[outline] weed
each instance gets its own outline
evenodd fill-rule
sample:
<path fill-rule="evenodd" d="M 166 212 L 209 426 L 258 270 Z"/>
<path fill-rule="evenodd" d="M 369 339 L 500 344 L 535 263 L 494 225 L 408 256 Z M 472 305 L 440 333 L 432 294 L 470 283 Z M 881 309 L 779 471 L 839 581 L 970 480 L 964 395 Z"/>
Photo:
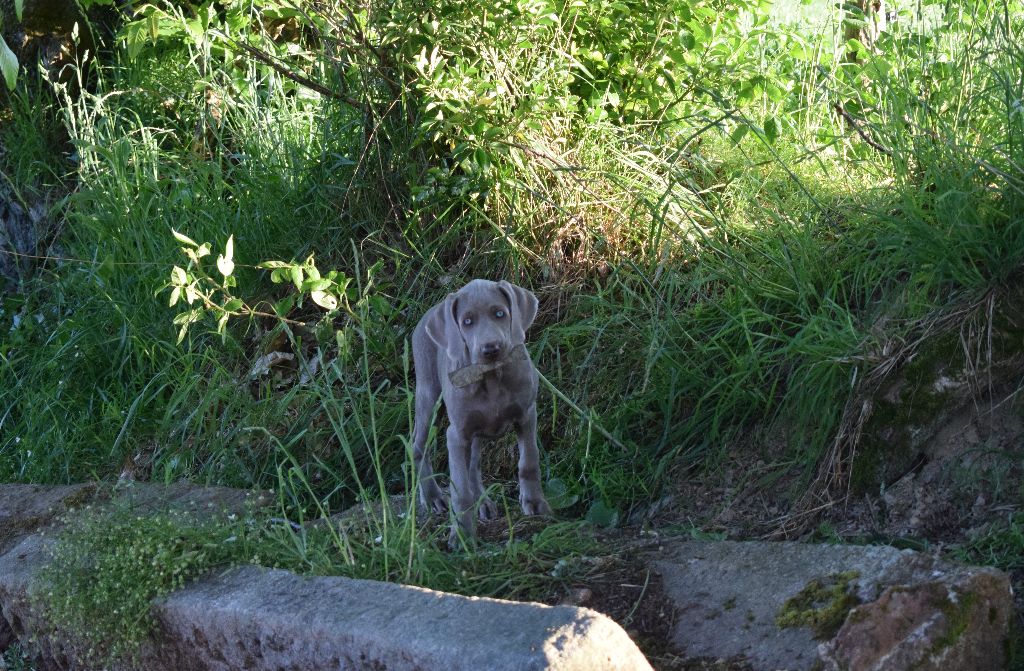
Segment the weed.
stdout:
<path fill-rule="evenodd" d="M 244 523 L 230 525 L 222 521 L 199 520 L 189 513 L 179 511 L 139 515 L 124 505 L 102 512 L 88 508 L 70 516 L 52 552 L 51 561 L 40 570 L 33 584 L 31 599 L 47 614 L 48 621 L 72 638 L 81 665 L 100 666 L 118 659 L 132 659 L 152 631 L 153 623 L 150 607 L 153 600 L 181 588 L 194 578 L 212 568 L 251 558 L 250 532 Z"/>
<path fill-rule="evenodd" d="M 1024 517 L 1016 513 L 1011 515 L 1002 523 L 993 524 L 988 530 L 957 549 L 956 554 L 958 558 L 970 564 L 994 566 L 1009 571 L 1018 571 L 1024 569 Z"/>

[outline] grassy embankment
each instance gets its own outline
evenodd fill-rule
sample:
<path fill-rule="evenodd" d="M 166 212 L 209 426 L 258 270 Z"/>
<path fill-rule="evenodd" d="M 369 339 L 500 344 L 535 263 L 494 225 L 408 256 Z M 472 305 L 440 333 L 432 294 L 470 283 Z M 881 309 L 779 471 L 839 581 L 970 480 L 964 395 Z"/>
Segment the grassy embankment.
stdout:
<path fill-rule="evenodd" d="M 470 277 L 504 277 L 536 291 L 542 304 L 529 344 L 542 373 L 572 404 L 544 389 L 539 402 L 544 477 L 564 522 L 530 540 L 450 558 L 406 520 L 384 517 L 366 537 L 308 536 L 281 527 L 263 540 L 262 560 L 308 570 L 394 579 L 475 593 L 525 595 L 512 569 L 535 559 L 537 575 L 560 580 L 559 561 L 582 554 L 575 519 L 614 524 L 670 492 L 672 485 L 753 453 L 790 481 L 793 513 L 802 493 L 842 495 L 815 488 L 824 458 L 847 459 L 848 404 L 888 355 L 882 344 L 914 338 L 952 307 L 1014 282 L 1024 257 L 1024 197 L 1021 24 L 996 3 L 978 18 L 948 16 L 941 32 L 918 31 L 908 22 L 854 64 L 837 60 L 832 27 L 812 35 L 771 23 L 764 12 L 692 13 L 686 23 L 666 23 L 624 63 L 597 56 L 605 28 L 567 8 L 554 21 L 524 12 L 476 29 L 471 9 L 454 10 L 440 27 L 443 59 L 417 61 L 415 46 L 393 52 L 405 88 L 395 100 L 368 68 L 344 70 L 321 43 L 293 43 L 309 56 L 306 70 L 366 108 L 313 94 L 258 63 L 183 34 L 138 47 L 114 46 L 81 93 L 55 92 L 29 75 L 10 96 L 2 137 L 4 173 L 25 199 L 51 198 L 56 241 L 19 294 L 6 296 L 0 318 L 0 481 L 114 480 L 126 468 L 142 479 L 275 489 L 284 513 L 297 522 L 408 490 L 412 403 L 408 335 L 425 309 Z M 233 318 L 222 341 L 211 318 L 193 325 L 180 345 L 167 285 L 172 265 L 186 264 L 171 228 L 222 251 L 233 234 L 238 296 L 263 311 L 295 292 L 254 266 L 264 260 L 314 260 L 353 279 L 343 307 L 328 316 L 307 298 L 286 315 L 301 326 L 266 317 Z M 300 384 L 297 374 L 250 375 L 257 358 L 280 350 L 319 370 Z M 514 447 L 504 442 L 487 460 L 496 490 L 507 492 L 514 481 Z M 625 30 L 631 24 L 610 5 L 604 9 Z M 663 78 L 653 93 L 642 77 Z"/>

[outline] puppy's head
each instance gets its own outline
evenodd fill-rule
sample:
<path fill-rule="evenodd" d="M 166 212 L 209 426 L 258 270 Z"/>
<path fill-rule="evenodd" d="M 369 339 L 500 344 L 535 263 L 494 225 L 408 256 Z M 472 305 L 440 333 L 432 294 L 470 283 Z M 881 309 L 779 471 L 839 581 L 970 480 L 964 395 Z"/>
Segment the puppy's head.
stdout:
<path fill-rule="evenodd" d="M 446 349 L 449 359 L 457 365 L 488 363 L 500 360 L 515 346 L 525 342 L 525 333 L 536 316 L 538 301 L 530 291 L 504 281 L 499 282 L 477 279 L 470 282 L 458 291 L 448 295 L 443 303 L 435 307 L 426 324 L 426 332 L 437 345 Z"/>

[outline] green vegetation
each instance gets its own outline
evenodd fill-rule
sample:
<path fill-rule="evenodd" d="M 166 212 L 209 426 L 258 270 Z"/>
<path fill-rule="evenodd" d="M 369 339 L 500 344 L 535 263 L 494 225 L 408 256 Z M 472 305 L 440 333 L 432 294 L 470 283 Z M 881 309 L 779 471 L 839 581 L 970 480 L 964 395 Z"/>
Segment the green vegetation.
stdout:
<path fill-rule="evenodd" d="M 776 617 L 776 624 L 780 627 L 807 627 L 812 629 L 816 638 L 823 640 L 830 640 L 843 624 L 851 609 L 861 603 L 855 592 L 855 585 L 850 585 L 860 576 L 857 571 L 849 571 L 813 580 L 796 594 L 785 602 Z"/>
<path fill-rule="evenodd" d="M 1024 570 L 1024 517 L 1019 513 L 1012 513 L 1004 522 L 994 524 L 958 550 L 959 557 L 966 562 L 983 565 L 991 565 L 1007 571 L 1015 572 Z"/>
<path fill-rule="evenodd" d="M 45 609 L 52 624 L 74 635 L 81 657 L 77 662 L 89 666 L 102 666 L 110 659 L 132 656 L 151 630 L 152 616 L 149 611 L 150 601 L 180 588 L 197 575 L 212 567 L 250 558 L 252 551 L 244 525 L 235 525 L 239 535 L 226 534 L 224 526 L 195 520 L 185 512 L 138 515 L 123 507 L 114 514 L 99 514 L 88 509 L 71 519 L 53 553 L 51 562 L 40 571 L 33 596 Z"/>
<path fill-rule="evenodd" d="M 406 521 L 383 523 L 380 548 L 368 542 L 366 571 L 353 569 L 345 539 L 291 533 L 271 563 L 506 596 L 525 592 L 486 552 L 537 557 L 533 576 L 550 575 L 549 562 L 585 553 L 575 519 L 611 526 L 739 454 L 755 453 L 770 466 L 767 480 L 789 483 L 789 503 L 844 494 L 854 472 L 858 491 L 877 491 L 886 445 L 872 443 L 853 466 L 862 402 L 921 345 L 959 327 L 947 317 L 1018 281 L 1024 256 L 1024 46 L 1024 6 L 1017 0 L 940 3 L 899 4 L 900 20 L 867 42 L 845 40 L 843 27 L 871 21 L 854 10 L 713 0 L 671 2 L 519 0 L 291 4 L 211 1 L 141 5 L 125 16 L 94 15 L 99 57 L 49 80 L 27 67 L 6 102 L 0 133 L 2 181 L 14 201 L 43 204 L 39 249 L 0 304 L 0 481 L 57 482 L 131 477 L 276 489 L 282 516 L 298 524 L 411 490 L 412 371 L 407 337 L 424 310 L 471 277 L 503 277 L 536 291 L 542 306 L 528 346 L 551 388 L 539 398 L 543 474 L 564 522 L 508 546 L 449 557 Z M 503 442 L 486 457 L 498 491 L 514 482 L 515 457 Z M 251 557 L 211 553 L 185 569 Z M 170 586 L 139 579 L 140 596 Z M 196 552 L 217 541 L 199 526 Z"/>

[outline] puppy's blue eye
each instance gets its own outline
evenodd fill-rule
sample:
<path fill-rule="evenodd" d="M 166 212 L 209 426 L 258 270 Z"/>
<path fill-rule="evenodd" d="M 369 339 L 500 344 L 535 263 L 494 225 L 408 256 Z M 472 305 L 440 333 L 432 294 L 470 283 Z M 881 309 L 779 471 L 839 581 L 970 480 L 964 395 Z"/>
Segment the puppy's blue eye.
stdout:
<path fill-rule="evenodd" d="M 494 313 L 496 318 L 500 319 L 504 317 L 506 312 L 502 310 L 498 310 Z"/>
<path fill-rule="evenodd" d="M 468 318 L 463 319 L 463 323 L 465 326 L 469 326 L 473 324 L 473 320 L 474 319 L 466 317 Z"/>

